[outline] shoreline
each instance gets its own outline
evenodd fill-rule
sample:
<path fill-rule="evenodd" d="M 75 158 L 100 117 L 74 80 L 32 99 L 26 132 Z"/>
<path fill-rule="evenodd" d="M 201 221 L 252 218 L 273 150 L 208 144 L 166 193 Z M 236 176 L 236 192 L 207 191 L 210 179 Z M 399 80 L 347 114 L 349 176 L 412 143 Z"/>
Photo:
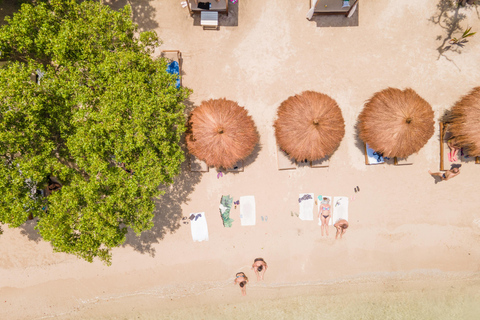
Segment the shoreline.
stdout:
<path fill-rule="evenodd" d="M 330 301 L 341 300 L 346 307 L 355 308 L 365 303 L 372 304 L 369 308 L 375 309 L 375 300 L 379 306 L 383 305 L 382 299 L 390 300 L 400 308 L 409 301 L 424 297 L 433 298 L 434 303 L 439 296 L 449 300 L 454 296 L 458 297 L 458 302 L 466 300 L 473 302 L 480 298 L 480 273 L 444 272 L 429 270 L 418 270 L 410 273 L 401 272 L 359 276 L 318 283 L 302 283 L 264 284 L 251 281 L 247 286 L 247 296 L 242 298 L 239 288 L 233 285 L 231 280 L 219 281 L 223 286 L 200 290 L 194 293 L 184 294 L 185 287 L 175 285 L 175 290 L 169 294 L 159 297 L 156 289 L 128 294 L 121 297 L 105 297 L 83 302 L 74 310 L 63 314 L 38 317 L 32 319 L 44 319 L 50 317 L 57 319 L 76 319 L 80 318 L 99 319 L 166 319 L 171 318 L 196 319 L 219 319 L 234 309 L 240 309 L 249 314 L 248 308 L 252 308 L 259 312 L 273 312 L 283 303 L 287 304 L 295 300 L 326 299 Z M 466 315 L 476 310 L 480 312 L 480 305 L 473 304 L 467 306 Z M 293 319 L 305 319 L 310 318 L 299 314 Z M 401 318 L 398 313 L 393 319 Z M 265 309 L 258 305 L 264 305 Z"/>

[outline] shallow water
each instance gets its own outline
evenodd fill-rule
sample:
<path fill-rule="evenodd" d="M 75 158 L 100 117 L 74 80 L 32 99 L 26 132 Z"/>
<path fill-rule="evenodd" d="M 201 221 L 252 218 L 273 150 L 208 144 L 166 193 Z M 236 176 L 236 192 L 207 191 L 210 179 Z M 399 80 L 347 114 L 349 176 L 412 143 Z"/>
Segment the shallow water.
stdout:
<path fill-rule="evenodd" d="M 299 284 L 294 286 L 258 285 L 250 286 L 247 291 L 247 297 L 241 297 L 238 288 L 233 291 L 227 288 L 210 290 L 210 291 L 180 298 L 170 304 L 155 299 L 147 304 L 152 307 L 142 311 L 141 303 L 148 297 L 140 298 L 130 311 L 120 314 L 105 313 L 101 316 L 94 311 L 88 315 L 88 319 L 136 319 L 140 320 L 161 319 L 325 319 L 446 319 L 480 319 L 480 278 L 451 278 L 433 279 L 426 277 L 422 279 L 389 279 L 381 278 L 376 281 L 367 280 L 319 285 Z"/>

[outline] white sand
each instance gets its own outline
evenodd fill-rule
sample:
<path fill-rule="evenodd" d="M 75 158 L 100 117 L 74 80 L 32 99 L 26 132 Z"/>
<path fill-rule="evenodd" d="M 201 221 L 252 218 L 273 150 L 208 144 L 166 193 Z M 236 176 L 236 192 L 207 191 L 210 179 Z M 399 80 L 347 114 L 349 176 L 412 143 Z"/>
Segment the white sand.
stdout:
<path fill-rule="evenodd" d="M 354 126 L 365 101 L 375 92 L 390 86 L 401 88 L 411 87 L 432 105 L 437 119 L 463 95 L 479 83 L 480 37 L 472 37 L 460 53 L 449 51 L 439 57 L 438 48 L 448 31 L 428 20 L 439 13 L 435 1 L 399 0 L 384 1 L 362 0 L 359 7 L 359 25 L 350 27 L 317 27 L 316 22 L 305 19 L 309 1 L 269 0 L 257 1 L 239 0 L 237 8 L 225 22 L 232 24 L 238 17 L 238 26 L 221 26 L 219 31 L 203 31 L 177 1 L 132 1 L 135 20 L 145 29 L 155 28 L 164 43 L 161 49 L 179 49 L 183 56 L 183 84 L 195 91 L 187 105 L 197 105 L 204 99 L 225 97 L 237 101 L 249 110 L 260 132 L 260 148 L 248 159 L 244 173 L 228 174 L 218 180 L 215 169 L 202 175 L 185 171 L 159 204 L 153 229 L 137 238 L 130 234 L 126 246 L 113 250 L 113 264 L 109 268 L 96 261 L 91 264 L 61 253 L 56 253 L 32 231 L 34 221 L 26 223 L 24 228 L 6 230 L 0 239 L 0 319 L 76 318 L 85 315 L 89 318 L 110 318 L 170 306 L 173 315 L 180 306 L 220 305 L 228 299 L 240 304 L 244 301 L 269 301 L 280 290 L 283 298 L 308 292 L 300 283 L 320 284 L 339 283 L 368 279 L 367 283 L 377 283 L 390 274 L 394 282 L 408 274 L 415 278 L 425 275 L 458 283 L 479 277 L 480 201 L 477 195 L 479 165 L 465 164 L 456 179 L 436 184 L 426 171 L 439 169 L 438 131 L 417 156 L 414 165 L 400 167 L 391 165 L 365 166 L 361 144 L 356 137 Z M 273 126 L 277 107 L 286 98 L 304 90 L 315 90 L 329 95 L 337 101 L 345 117 L 346 135 L 327 169 L 299 168 L 293 171 L 277 171 L 276 150 Z M 321 237 L 317 221 L 303 221 L 291 216 L 291 211 L 298 212 L 298 193 L 310 193 L 352 197 L 356 185 L 362 190 L 349 205 L 350 227 L 342 240 L 335 241 L 333 226 L 328 237 Z M 240 227 L 239 208 L 232 210 L 233 228 L 224 228 L 217 209 L 221 195 L 231 194 L 235 200 L 244 195 L 255 195 L 257 223 L 254 227 Z M 192 212 L 207 212 L 209 242 L 192 243 L 189 225 L 182 224 L 181 217 Z M 249 265 L 260 255 L 270 264 L 264 282 L 257 284 Z M 243 270 L 250 278 L 246 298 L 241 297 L 239 288 L 232 285 L 234 274 Z M 467 16 L 459 24 L 479 32 L 480 23 L 475 10 L 460 9 Z M 268 222 L 262 222 L 259 216 L 268 216 Z M 125 1 L 111 1 L 120 7 Z M 362 291 L 362 287 L 356 287 L 350 293 Z M 318 21 L 337 21 L 329 17 Z"/>

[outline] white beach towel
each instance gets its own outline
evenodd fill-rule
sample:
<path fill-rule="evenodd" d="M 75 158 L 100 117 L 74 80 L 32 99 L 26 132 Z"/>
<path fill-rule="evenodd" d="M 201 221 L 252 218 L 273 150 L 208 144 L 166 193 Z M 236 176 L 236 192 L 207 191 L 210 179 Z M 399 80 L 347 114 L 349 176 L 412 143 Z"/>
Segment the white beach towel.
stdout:
<path fill-rule="evenodd" d="M 208 230 L 206 218 L 204 212 L 199 212 L 197 213 L 192 213 L 190 216 L 194 215 L 195 217 L 194 219 L 190 221 L 192 237 L 193 241 L 208 241 Z"/>
<path fill-rule="evenodd" d="M 314 198 L 314 193 L 303 193 L 299 195 L 299 218 L 302 220 L 309 220 L 313 221 Z M 306 195 L 310 195 L 310 199 L 305 199 L 301 200 L 302 198 L 306 196 Z"/>
<path fill-rule="evenodd" d="M 368 161 L 369 164 L 379 164 L 384 163 L 384 160 L 383 156 L 378 155 L 374 150 L 370 148 L 368 144 L 366 144 L 367 153 Z"/>
<path fill-rule="evenodd" d="M 318 0 L 314 0 L 312 6 L 308 12 L 307 13 L 306 18 L 309 20 L 311 20 L 313 16 L 315 9 L 316 4 Z"/>
<path fill-rule="evenodd" d="M 255 200 L 254 196 L 243 196 L 239 198 L 240 202 L 240 213 L 241 225 L 244 226 L 248 226 L 255 225 L 256 223 L 256 219 Z"/>
<path fill-rule="evenodd" d="M 334 197 L 334 200 L 332 204 L 333 210 L 333 223 L 336 223 L 338 220 L 343 219 L 348 221 L 348 210 L 349 198 L 347 197 Z"/>
<path fill-rule="evenodd" d="M 330 196 L 325 196 L 319 195 L 317 198 L 317 215 L 318 215 L 320 208 L 323 198 L 327 198 L 331 201 L 329 203 L 331 208 L 330 210 L 330 214 L 329 225 L 333 225 L 333 214 L 332 216 L 333 208 L 333 204 L 332 197 Z M 321 225 L 321 218 L 318 216 L 318 225 Z"/>

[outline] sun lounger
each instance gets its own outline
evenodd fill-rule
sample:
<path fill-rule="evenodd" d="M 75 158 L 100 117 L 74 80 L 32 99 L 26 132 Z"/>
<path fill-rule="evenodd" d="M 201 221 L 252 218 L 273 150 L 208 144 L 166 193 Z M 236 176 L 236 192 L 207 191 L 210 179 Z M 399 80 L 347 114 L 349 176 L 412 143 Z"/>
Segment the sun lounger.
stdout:
<path fill-rule="evenodd" d="M 277 146 L 277 160 L 278 170 L 285 170 L 296 169 L 296 165 L 295 160 L 291 159 L 286 153 Z"/>
<path fill-rule="evenodd" d="M 181 84 L 181 52 L 178 50 L 163 50 L 161 54 L 162 58 L 163 57 L 170 61 L 169 62 L 167 66 L 167 72 L 171 74 L 174 74 L 178 76 L 176 86 L 178 88 L 180 88 Z"/>
<path fill-rule="evenodd" d="M 207 172 L 209 171 L 209 167 L 208 166 L 204 161 L 197 159 L 194 155 L 190 155 L 190 165 L 191 171 L 196 172 Z"/>
<path fill-rule="evenodd" d="M 239 198 L 240 204 L 240 213 L 241 225 L 244 226 L 251 226 L 256 224 L 256 217 L 255 200 L 254 196 L 243 196 Z"/>
<path fill-rule="evenodd" d="M 192 238 L 194 242 L 197 241 L 199 242 L 204 241 L 208 241 L 208 230 L 206 218 L 204 212 L 201 212 L 197 213 L 192 213 L 190 216 L 190 222 L 191 228 Z"/>
<path fill-rule="evenodd" d="M 313 221 L 314 199 L 314 194 L 312 193 L 303 193 L 299 195 L 299 218 L 302 220 L 308 220 Z"/>
<path fill-rule="evenodd" d="M 220 1 L 212 0 L 203 0 L 205 1 L 198 0 L 197 2 L 194 0 L 187 0 L 187 4 L 190 14 L 192 15 L 197 12 L 208 11 L 215 11 L 219 13 L 223 13 L 227 15 L 228 17 L 228 0 L 218 0 Z M 209 10 L 205 10 L 199 7 L 198 4 L 200 2 L 208 2 L 212 5 L 211 6 Z"/>
<path fill-rule="evenodd" d="M 348 197 L 334 197 L 334 199 L 332 205 L 331 205 L 333 209 L 333 224 L 334 224 L 341 219 L 347 220 L 348 222 L 348 207 L 349 201 Z"/>
<path fill-rule="evenodd" d="M 244 168 L 243 161 L 240 161 L 236 163 L 232 168 L 228 168 L 227 171 L 230 172 L 243 172 L 244 170 Z"/>
<path fill-rule="evenodd" d="M 204 29 L 207 28 L 212 28 L 217 29 L 218 27 L 218 14 L 220 14 L 216 11 L 201 11 L 201 16 L 200 25 L 204 27 Z"/>
<path fill-rule="evenodd" d="M 326 157 L 318 160 L 312 161 L 310 162 L 310 166 L 313 168 L 325 168 L 329 167 L 329 163 L 330 157 L 328 156 Z"/>
<path fill-rule="evenodd" d="M 343 15 L 349 18 L 351 17 L 357 8 L 359 0 L 341 1 L 343 0 L 310 0 L 310 10 L 307 14 L 307 19 L 310 20 L 313 15 L 339 15 Z M 313 14 L 312 13 L 312 7 L 313 9 Z"/>
<path fill-rule="evenodd" d="M 330 202 L 331 210 L 331 214 L 332 214 L 333 208 L 333 204 L 332 197 L 330 196 L 324 196 L 320 195 L 318 196 L 317 197 L 317 212 L 319 212 L 322 200 L 324 199 L 322 198 L 327 198 L 330 200 L 329 204 Z M 333 225 L 333 219 L 332 215 L 330 219 L 329 221 L 329 225 Z M 321 225 L 321 220 L 319 216 L 318 219 L 318 225 Z"/>
<path fill-rule="evenodd" d="M 370 165 L 381 164 L 385 162 L 383 156 L 382 156 L 378 154 L 372 149 L 367 145 L 369 144 L 364 144 L 365 156 L 365 163 L 366 165 Z"/>

